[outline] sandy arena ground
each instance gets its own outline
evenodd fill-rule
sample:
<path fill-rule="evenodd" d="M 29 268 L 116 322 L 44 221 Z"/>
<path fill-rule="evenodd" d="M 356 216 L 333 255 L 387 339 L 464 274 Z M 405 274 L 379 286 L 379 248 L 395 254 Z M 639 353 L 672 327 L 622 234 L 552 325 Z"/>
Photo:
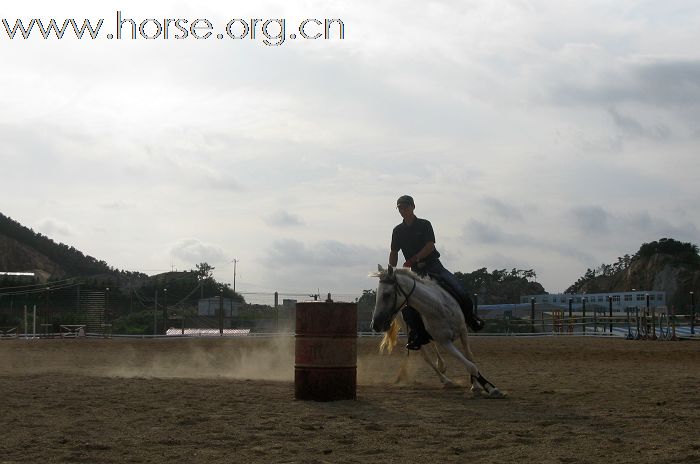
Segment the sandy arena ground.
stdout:
<path fill-rule="evenodd" d="M 293 337 L 271 339 L 105 340 L 0 340 L 0 463 L 29 462 L 74 462 L 107 463 L 135 462 L 252 463 L 386 463 L 461 462 L 484 463 L 519 462 L 558 463 L 700 463 L 700 343 L 692 341 L 675 342 L 629 341 L 618 339 L 549 337 L 541 338 L 471 337 L 472 349 L 483 373 L 510 396 L 502 401 L 474 397 L 463 389 L 445 390 L 419 356 L 410 356 L 411 380 L 395 386 L 392 382 L 406 351 L 380 356 L 376 351 L 379 338 L 359 338 L 358 400 L 322 403 L 293 400 Z M 450 360 L 447 373 L 464 384 L 467 376 Z"/>

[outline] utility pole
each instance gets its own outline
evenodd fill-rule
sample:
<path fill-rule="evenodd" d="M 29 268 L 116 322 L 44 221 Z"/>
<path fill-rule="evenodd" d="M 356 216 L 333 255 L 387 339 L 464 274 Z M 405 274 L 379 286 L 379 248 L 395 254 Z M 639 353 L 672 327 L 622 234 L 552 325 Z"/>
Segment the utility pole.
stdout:
<path fill-rule="evenodd" d="M 168 318 L 167 309 L 167 288 L 164 288 L 164 299 L 163 320 L 163 335 L 167 335 L 167 322 Z"/>
<path fill-rule="evenodd" d="M 236 268 L 237 262 L 240 260 L 236 259 L 233 259 L 232 261 L 234 265 L 233 268 L 233 291 L 235 294 L 236 288 Z"/>
<path fill-rule="evenodd" d="M 158 291 L 156 288 L 155 292 L 154 311 L 154 316 L 153 335 L 157 335 L 157 310 L 158 302 L 157 304 L 158 296 Z"/>
<path fill-rule="evenodd" d="M 223 294 L 223 290 L 220 290 L 219 295 L 219 328 L 220 336 L 223 336 L 224 320 L 224 315 Z"/>
<path fill-rule="evenodd" d="M 689 295 L 690 293 L 691 307 L 691 313 L 690 332 L 691 334 L 695 334 L 695 309 L 694 296 L 694 292 L 690 290 Z"/>
<path fill-rule="evenodd" d="M 103 320 L 103 335 L 106 339 L 107 335 L 107 323 L 108 325 L 110 320 L 109 313 L 109 294 L 110 288 L 106 286 L 105 293 L 105 308 Z"/>

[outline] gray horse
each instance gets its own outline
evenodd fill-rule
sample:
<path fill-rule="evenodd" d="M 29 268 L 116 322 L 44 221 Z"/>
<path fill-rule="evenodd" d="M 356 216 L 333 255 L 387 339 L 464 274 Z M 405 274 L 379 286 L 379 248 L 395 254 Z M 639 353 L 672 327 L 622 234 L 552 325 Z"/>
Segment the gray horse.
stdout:
<path fill-rule="evenodd" d="M 394 268 L 390 266 L 386 270 L 378 265 L 378 272 L 370 275 L 380 278 L 376 296 L 376 304 L 372 317 L 372 329 L 378 332 L 386 332 L 381 346 L 395 347 L 400 325 L 396 317 L 402 307 L 409 304 L 421 315 L 427 330 L 431 335 L 435 344 L 442 347 L 464 365 L 471 378 L 472 391 L 479 393 L 484 392 L 491 398 L 502 398 L 506 396 L 480 373 L 469 347 L 467 329 L 462 311 L 457 301 L 435 281 L 428 277 L 422 277 L 406 268 Z M 438 364 L 433 363 L 424 352 L 424 357 L 447 387 L 455 384 L 445 376 L 444 364 L 436 348 L 438 355 Z M 458 337 L 464 349 L 464 354 L 453 344 Z"/>

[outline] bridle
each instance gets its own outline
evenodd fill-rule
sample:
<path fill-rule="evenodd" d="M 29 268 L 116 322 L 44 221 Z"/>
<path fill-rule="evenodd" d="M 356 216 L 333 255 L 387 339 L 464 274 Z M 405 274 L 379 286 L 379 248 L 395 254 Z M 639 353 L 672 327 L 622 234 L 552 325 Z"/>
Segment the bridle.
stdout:
<path fill-rule="evenodd" d="M 416 280 L 412 278 L 413 284 L 411 290 L 407 293 L 403 290 L 398 282 L 397 277 L 393 275 L 391 279 L 386 279 L 381 282 L 385 283 L 389 283 L 393 284 L 394 290 L 394 298 L 392 306 L 392 314 L 395 314 L 404 307 L 408 305 L 410 296 L 412 295 L 415 290 L 416 286 Z M 404 298 L 403 303 L 399 306 L 397 306 L 399 292 Z"/>

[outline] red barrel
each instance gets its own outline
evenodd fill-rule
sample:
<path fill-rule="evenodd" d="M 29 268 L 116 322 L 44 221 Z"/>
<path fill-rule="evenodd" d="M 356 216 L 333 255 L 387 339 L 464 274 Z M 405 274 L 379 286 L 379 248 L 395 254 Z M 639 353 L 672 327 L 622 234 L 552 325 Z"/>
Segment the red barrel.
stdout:
<path fill-rule="evenodd" d="M 356 399 L 357 355 L 357 305 L 353 303 L 315 302 L 304 302 L 296 304 L 295 356 L 295 398 L 302 400 L 328 401 Z"/>

